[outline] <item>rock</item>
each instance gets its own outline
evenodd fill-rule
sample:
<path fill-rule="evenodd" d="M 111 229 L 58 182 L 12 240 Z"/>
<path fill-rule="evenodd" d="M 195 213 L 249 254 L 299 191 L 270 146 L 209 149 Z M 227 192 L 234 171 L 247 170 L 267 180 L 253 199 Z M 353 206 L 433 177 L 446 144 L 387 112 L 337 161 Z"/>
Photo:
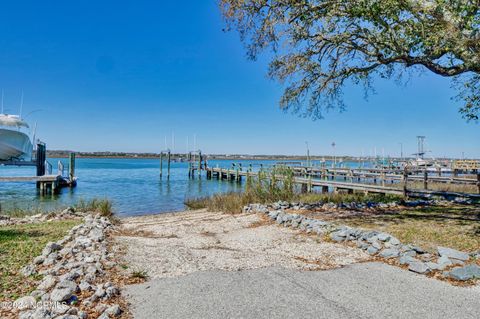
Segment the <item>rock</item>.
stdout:
<path fill-rule="evenodd" d="M 453 263 L 448 257 L 444 256 L 441 256 L 437 261 L 438 264 L 440 265 L 441 269 L 442 270 L 448 266 L 453 265 Z"/>
<path fill-rule="evenodd" d="M 392 245 L 396 246 L 399 245 L 400 245 L 401 241 L 396 238 L 392 236 L 391 236 L 388 242 Z"/>
<path fill-rule="evenodd" d="M 399 263 L 402 265 L 409 264 L 414 262 L 418 262 L 418 260 L 409 255 L 402 255 L 399 259 Z"/>
<path fill-rule="evenodd" d="M 78 288 L 77 284 L 74 281 L 70 280 L 62 280 L 57 284 L 56 288 L 69 288 L 73 290 L 75 292 Z"/>
<path fill-rule="evenodd" d="M 338 233 L 340 232 L 333 232 L 335 233 L 331 233 L 330 236 L 331 239 L 337 242 L 342 242 L 346 240 L 345 236 L 342 236 Z"/>
<path fill-rule="evenodd" d="M 377 253 L 378 251 L 378 249 L 372 246 L 369 246 L 367 250 L 367 253 L 371 255 L 373 255 Z"/>
<path fill-rule="evenodd" d="M 66 313 L 71 308 L 68 305 L 60 303 L 61 304 L 58 304 L 54 307 L 52 309 L 54 313 L 58 315 L 62 315 Z"/>
<path fill-rule="evenodd" d="M 84 281 L 81 281 L 79 285 L 79 289 L 82 291 L 88 291 L 93 290 L 93 288 L 88 282 Z"/>
<path fill-rule="evenodd" d="M 417 246 L 415 246 L 411 248 L 415 251 L 415 252 L 419 254 L 423 254 L 427 252 L 421 248 Z"/>
<path fill-rule="evenodd" d="M 456 280 L 463 281 L 469 280 L 475 278 L 480 278 L 480 267 L 474 264 L 473 264 L 462 267 L 458 267 L 451 270 L 448 274 L 449 277 Z"/>
<path fill-rule="evenodd" d="M 95 290 L 94 296 L 95 296 L 99 298 L 101 298 L 105 296 L 106 295 L 106 291 L 101 287 L 97 287 L 96 292 Z"/>
<path fill-rule="evenodd" d="M 120 293 L 119 289 L 113 286 L 106 288 L 106 297 L 109 298 L 110 298 L 119 294 L 120 294 Z"/>
<path fill-rule="evenodd" d="M 378 250 L 379 250 L 383 248 L 381 243 L 377 241 L 375 241 L 371 243 L 371 246 Z"/>
<path fill-rule="evenodd" d="M 21 310 L 33 309 L 34 308 L 36 304 L 36 300 L 34 297 L 30 296 L 26 296 L 16 300 L 14 303 L 14 308 Z"/>
<path fill-rule="evenodd" d="M 375 235 L 373 236 L 366 237 L 368 238 L 366 240 L 370 243 L 376 242 L 378 239 L 379 238 Z"/>
<path fill-rule="evenodd" d="M 430 270 L 427 265 L 423 262 L 417 260 L 409 263 L 409 270 L 417 273 L 422 274 L 429 272 Z"/>
<path fill-rule="evenodd" d="M 45 257 L 41 255 L 36 257 L 35 257 L 33 261 L 34 264 L 37 265 L 42 264 L 44 262 L 45 258 Z"/>
<path fill-rule="evenodd" d="M 71 286 L 63 287 L 59 287 L 60 284 L 51 292 L 50 297 L 51 300 L 60 302 L 62 301 L 66 301 L 72 297 L 76 290 L 76 284 L 74 282 L 75 286 L 75 287 Z"/>
<path fill-rule="evenodd" d="M 102 230 L 103 229 L 95 228 L 90 231 L 89 236 L 93 241 L 100 242 L 104 240 L 104 235 Z"/>
<path fill-rule="evenodd" d="M 106 310 L 105 309 L 105 313 L 108 315 L 116 317 L 120 315 L 123 312 L 118 304 L 116 304 L 111 306 Z"/>
<path fill-rule="evenodd" d="M 49 242 L 43 250 L 42 253 L 43 256 L 48 256 L 50 253 L 58 251 L 62 249 L 62 246 L 61 246 L 54 242 Z"/>
<path fill-rule="evenodd" d="M 47 275 L 40 284 L 37 288 L 37 289 L 44 290 L 48 290 L 54 287 L 57 281 L 55 277 L 51 275 Z"/>
<path fill-rule="evenodd" d="M 381 257 L 386 258 L 391 258 L 398 257 L 400 253 L 398 249 L 392 248 L 388 248 L 390 249 L 384 249 L 380 254 Z"/>
<path fill-rule="evenodd" d="M 21 272 L 23 276 L 28 277 L 34 274 L 36 274 L 36 270 L 34 265 L 30 264 L 21 269 Z"/>
<path fill-rule="evenodd" d="M 23 312 L 20 316 L 21 319 L 48 319 L 52 318 L 52 314 L 50 310 L 47 308 L 42 307 L 38 307 L 32 312 L 27 312 L 28 315 L 27 316 L 23 316 Z"/>
<path fill-rule="evenodd" d="M 402 255 L 413 257 L 415 257 L 417 255 L 416 251 L 412 250 L 407 250 L 403 252 Z"/>
<path fill-rule="evenodd" d="M 42 290 L 40 290 L 37 286 L 37 289 L 31 292 L 30 295 L 30 296 L 34 297 L 37 300 L 41 298 L 46 292 Z"/>
<path fill-rule="evenodd" d="M 381 233 L 377 235 L 378 239 L 379 240 L 384 242 L 390 239 L 391 235 L 390 235 L 386 233 Z"/>
<path fill-rule="evenodd" d="M 450 248 L 442 247 L 437 247 L 438 253 L 441 257 L 445 256 L 451 259 L 455 259 L 465 261 L 469 260 L 470 256 L 467 253 L 456 250 Z"/>
<path fill-rule="evenodd" d="M 95 311 L 99 313 L 103 313 L 108 307 L 108 306 L 102 303 L 100 303 L 95 307 Z"/>

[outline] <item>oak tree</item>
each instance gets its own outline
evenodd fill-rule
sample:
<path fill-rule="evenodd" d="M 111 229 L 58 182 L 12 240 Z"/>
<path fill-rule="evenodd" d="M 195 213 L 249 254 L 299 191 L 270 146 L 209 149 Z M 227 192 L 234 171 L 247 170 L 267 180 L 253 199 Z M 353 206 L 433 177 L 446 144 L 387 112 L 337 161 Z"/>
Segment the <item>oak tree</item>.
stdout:
<path fill-rule="evenodd" d="M 322 117 L 323 110 L 331 108 L 344 109 L 343 90 L 348 80 L 363 85 L 367 93 L 374 88 L 372 82 L 375 77 L 403 79 L 409 74 L 426 71 L 450 78 L 458 93 L 457 98 L 462 101 L 461 114 L 468 120 L 478 121 L 480 114 L 480 0 L 220 0 L 220 6 L 229 28 L 236 28 L 246 44 L 250 58 L 255 59 L 259 53 L 268 48 L 273 49 L 274 57 L 270 64 L 269 75 L 285 84 L 285 90 L 280 102 L 281 108 L 317 118 Z"/>

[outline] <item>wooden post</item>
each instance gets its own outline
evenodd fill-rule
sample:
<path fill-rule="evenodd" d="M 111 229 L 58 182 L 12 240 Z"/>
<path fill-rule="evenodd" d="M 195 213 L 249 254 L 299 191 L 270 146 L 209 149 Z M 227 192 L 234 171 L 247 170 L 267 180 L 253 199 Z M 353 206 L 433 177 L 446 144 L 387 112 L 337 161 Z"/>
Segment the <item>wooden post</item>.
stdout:
<path fill-rule="evenodd" d="M 70 185 L 73 186 L 75 175 L 75 174 L 76 154 L 72 152 L 72 153 L 69 154 L 69 171 Z"/>
<path fill-rule="evenodd" d="M 199 155 L 198 168 L 197 166 L 198 172 L 198 176 L 201 177 L 202 159 L 202 155 L 201 151 L 199 151 Z"/>
<path fill-rule="evenodd" d="M 161 152 L 160 155 L 160 177 L 162 177 L 163 173 L 163 152 Z M 189 175 L 190 177 L 190 173 L 189 171 Z"/>
<path fill-rule="evenodd" d="M 426 191 L 428 188 L 428 172 L 425 168 L 424 170 L 424 174 L 423 178 L 424 188 Z"/>
<path fill-rule="evenodd" d="M 403 173 L 403 193 L 404 197 L 407 197 L 407 188 L 408 176 L 408 172 L 407 167 L 405 167 Z"/>
<path fill-rule="evenodd" d="M 45 175 L 45 171 L 46 151 L 46 146 L 44 143 L 40 143 L 38 144 L 37 145 L 36 164 L 37 172 L 37 176 L 41 176 Z"/>
<path fill-rule="evenodd" d="M 477 184 L 478 192 L 480 195 L 480 173 L 477 173 Z"/>
<path fill-rule="evenodd" d="M 171 152 L 172 151 L 168 150 L 167 157 L 167 178 L 170 178 L 170 172 L 171 156 Z"/>

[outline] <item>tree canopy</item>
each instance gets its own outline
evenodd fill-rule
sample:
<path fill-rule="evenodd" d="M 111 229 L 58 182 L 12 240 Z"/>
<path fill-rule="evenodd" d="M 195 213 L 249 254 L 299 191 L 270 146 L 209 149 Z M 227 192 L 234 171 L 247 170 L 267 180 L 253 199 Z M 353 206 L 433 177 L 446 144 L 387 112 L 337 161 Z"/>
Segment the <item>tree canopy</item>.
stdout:
<path fill-rule="evenodd" d="M 373 89 L 372 82 L 375 76 L 401 80 L 413 72 L 427 71 L 452 79 L 452 85 L 458 92 L 457 99 L 462 101 L 461 114 L 467 120 L 478 121 L 480 114 L 480 0 L 279 0 L 220 0 L 220 5 L 229 27 L 237 29 L 246 45 L 249 57 L 255 59 L 259 53 L 268 48 L 273 49 L 274 57 L 270 64 L 269 75 L 285 84 L 285 90 L 280 102 L 281 108 L 317 118 L 322 117 L 323 111 L 332 108 L 344 108 L 342 89 L 348 80 L 363 85 L 367 93 Z"/>

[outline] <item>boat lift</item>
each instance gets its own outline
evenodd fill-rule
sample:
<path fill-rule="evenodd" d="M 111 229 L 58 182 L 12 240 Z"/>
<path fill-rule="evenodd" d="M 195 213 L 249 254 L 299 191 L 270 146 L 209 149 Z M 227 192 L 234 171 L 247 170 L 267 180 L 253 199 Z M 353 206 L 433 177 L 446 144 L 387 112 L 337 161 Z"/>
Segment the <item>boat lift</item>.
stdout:
<path fill-rule="evenodd" d="M 39 142 L 36 149 L 36 158 L 29 161 L 12 160 L 4 161 L 0 161 L 0 165 L 7 166 L 27 166 L 36 167 L 36 176 L 24 176 L 0 177 L 0 182 L 36 182 L 36 186 L 40 193 L 40 195 L 53 194 L 58 194 L 61 188 L 66 187 L 75 187 L 77 183 L 75 175 L 75 153 L 70 153 L 68 171 L 68 175 L 65 174 L 65 167 L 61 161 L 58 162 L 58 169 L 56 173 L 53 172 L 53 166 L 46 159 L 46 147 L 45 143 Z"/>

